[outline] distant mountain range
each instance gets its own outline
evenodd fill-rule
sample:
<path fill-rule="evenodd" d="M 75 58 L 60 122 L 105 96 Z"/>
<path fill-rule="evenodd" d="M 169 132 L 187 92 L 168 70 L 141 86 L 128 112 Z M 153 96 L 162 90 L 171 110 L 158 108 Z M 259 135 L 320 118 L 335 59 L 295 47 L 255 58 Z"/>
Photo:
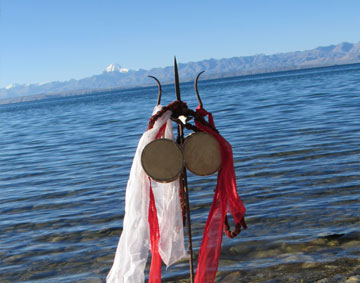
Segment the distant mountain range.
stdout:
<path fill-rule="evenodd" d="M 320 47 L 310 50 L 268 55 L 261 54 L 252 56 L 235 57 L 226 59 L 210 59 L 197 62 L 191 62 L 183 64 L 178 64 L 180 80 L 183 82 L 194 80 L 197 73 L 203 70 L 207 72 L 202 76 L 202 79 L 209 79 L 269 72 L 307 68 L 335 65 L 356 63 L 360 63 L 360 42 L 355 44 L 343 42 L 337 45 L 332 45 L 324 47 Z M 173 66 L 161 68 L 155 68 L 148 70 L 129 70 L 117 64 L 112 64 L 101 74 L 78 80 L 73 79 L 62 82 L 58 81 L 39 84 L 21 85 L 15 84 L 0 89 L 0 102 L 4 103 L 9 102 L 23 101 L 43 98 L 56 95 L 73 95 L 141 86 L 153 85 L 155 83 L 147 76 L 151 75 L 156 77 L 160 80 L 162 84 L 173 83 Z"/>

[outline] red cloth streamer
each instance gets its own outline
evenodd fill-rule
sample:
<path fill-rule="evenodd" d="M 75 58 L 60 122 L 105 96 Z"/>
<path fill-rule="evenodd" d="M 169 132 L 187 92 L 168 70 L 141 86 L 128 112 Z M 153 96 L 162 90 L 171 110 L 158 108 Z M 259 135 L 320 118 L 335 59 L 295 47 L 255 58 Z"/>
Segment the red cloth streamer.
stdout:
<path fill-rule="evenodd" d="M 213 282 L 215 277 L 218 266 L 222 240 L 224 222 L 228 207 L 229 207 L 236 225 L 240 225 L 245 229 L 247 228 L 244 220 L 244 216 L 246 211 L 241 199 L 237 193 L 236 180 L 233 160 L 232 147 L 222 136 L 209 127 L 204 125 L 200 121 L 195 121 L 197 127 L 202 131 L 210 134 L 219 142 L 221 154 L 222 165 L 218 175 L 217 185 L 213 201 L 206 224 L 204 231 L 204 235 L 200 249 L 197 270 L 195 278 L 195 283 Z M 213 118 L 211 113 L 199 106 L 195 111 L 203 117 L 208 116 L 208 123 L 215 129 Z"/>
<path fill-rule="evenodd" d="M 161 282 L 161 257 L 159 253 L 159 246 L 158 248 L 160 236 L 159 225 L 157 216 L 157 212 L 155 202 L 155 200 L 151 184 L 151 179 L 149 176 L 150 188 L 150 193 L 149 212 L 148 219 L 150 230 L 150 238 L 152 258 L 149 277 L 149 283 L 157 283 Z M 160 129 L 155 138 L 155 139 L 159 139 L 164 135 L 167 123 L 165 123 Z"/>
<path fill-rule="evenodd" d="M 156 136 L 155 139 L 159 139 L 160 138 L 164 136 L 162 135 L 164 135 L 167 124 L 166 122 L 159 130 L 159 131 Z"/>
<path fill-rule="evenodd" d="M 148 220 L 150 227 L 150 236 L 151 248 L 152 258 L 149 277 L 149 283 L 156 283 L 161 282 L 161 257 L 159 251 L 158 245 L 160 237 L 159 227 L 155 202 L 154 196 L 151 184 L 151 180 L 149 176 L 150 186 L 150 196 L 149 211 Z"/>

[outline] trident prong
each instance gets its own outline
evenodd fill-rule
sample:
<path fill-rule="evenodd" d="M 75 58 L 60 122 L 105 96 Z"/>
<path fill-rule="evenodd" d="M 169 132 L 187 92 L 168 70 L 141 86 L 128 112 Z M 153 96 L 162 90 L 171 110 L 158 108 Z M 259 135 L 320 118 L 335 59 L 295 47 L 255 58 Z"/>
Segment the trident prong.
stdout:
<path fill-rule="evenodd" d="M 160 82 L 156 77 L 149 75 L 148 77 L 152 78 L 157 82 L 159 91 L 158 94 L 158 96 L 157 105 L 160 105 L 161 101 L 162 88 Z"/>
<path fill-rule="evenodd" d="M 198 81 L 199 78 L 201 74 L 205 72 L 206 71 L 203 71 L 199 73 L 196 78 L 194 83 L 194 87 L 196 92 L 197 97 L 200 107 L 203 108 L 203 105 L 199 94 L 197 85 Z"/>

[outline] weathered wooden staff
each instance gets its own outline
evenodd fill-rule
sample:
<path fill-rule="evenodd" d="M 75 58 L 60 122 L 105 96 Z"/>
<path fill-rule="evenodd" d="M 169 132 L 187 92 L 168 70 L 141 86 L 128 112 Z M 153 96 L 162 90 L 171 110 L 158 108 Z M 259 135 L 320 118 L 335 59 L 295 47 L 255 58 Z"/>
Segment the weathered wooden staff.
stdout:
<path fill-rule="evenodd" d="M 192 244 L 191 226 L 190 211 L 189 196 L 187 180 L 187 172 L 185 166 L 182 173 L 180 177 L 180 191 L 184 192 L 186 203 L 186 213 L 188 233 L 188 248 L 190 256 L 189 258 L 190 270 L 190 282 L 193 283 L 194 281 L 193 253 Z M 175 87 L 176 95 L 178 101 L 181 101 L 180 87 L 178 71 L 176 56 L 174 59 Z M 178 123 L 178 137 L 177 141 L 181 147 L 184 142 L 184 127 L 182 122 Z"/>

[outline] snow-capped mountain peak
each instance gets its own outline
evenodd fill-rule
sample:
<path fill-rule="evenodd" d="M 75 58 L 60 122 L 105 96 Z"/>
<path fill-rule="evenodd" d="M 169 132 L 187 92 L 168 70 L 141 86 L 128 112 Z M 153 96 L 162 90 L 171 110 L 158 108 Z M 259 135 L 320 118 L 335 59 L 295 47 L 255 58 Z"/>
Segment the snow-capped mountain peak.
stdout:
<path fill-rule="evenodd" d="M 14 83 L 15 84 L 10 84 L 5 87 L 6 90 L 10 90 L 18 87 L 26 86 L 26 84 L 22 84 Z"/>
<path fill-rule="evenodd" d="M 125 68 L 122 68 L 120 65 L 116 64 L 111 64 L 106 68 L 106 72 L 116 72 L 127 73 L 129 70 Z"/>

